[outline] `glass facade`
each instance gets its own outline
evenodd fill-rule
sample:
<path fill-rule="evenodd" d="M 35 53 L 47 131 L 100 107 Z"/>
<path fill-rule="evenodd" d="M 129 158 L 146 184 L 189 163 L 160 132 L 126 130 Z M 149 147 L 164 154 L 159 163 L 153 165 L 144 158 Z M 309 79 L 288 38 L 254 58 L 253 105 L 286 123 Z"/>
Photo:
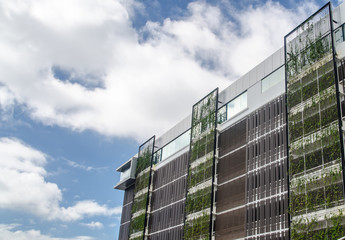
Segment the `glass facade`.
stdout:
<path fill-rule="evenodd" d="M 247 91 L 246 91 L 229 102 L 221 108 L 219 109 L 217 114 L 218 118 L 218 123 L 222 123 L 231 118 L 235 116 L 242 111 L 247 108 L 248 104 L 247 95 Z"/>
<path fill-rule="evenodd" d="M 180 150 L 189 145 L 190 137 L 190 130 L 189 130 L 183 134 L 164 147 L 162 149 L 162 154 L 161 161 L 165 161 L 164 160 Z"/>
<path fill-rule="evenodd" d="M 189 130 L 184 133 L 166 145 L 157 151 L 155 153 L 153 159 L 154 157 L 154 164 L 156 164 L 160 162 L 165 160 L 179 151 L 184 148 L 188 146 L 190 141 L 190 130 Z"/>
<path fill-rule="evenodd" d="M 280 82 L 284 82 L 285 80 L 285 67 L 283 66 L 278 69 L 263 79 L 261 81 L 261 89 L 262 93 L 263 93 Z"/>
<path fill-rule="evenodd" d="M 227 119 L 229 119 L 233 117 L 243 110 L 247 108 L 247 92 L 244 92 L 239 96 L 234 99 L 227 104 Z"/>

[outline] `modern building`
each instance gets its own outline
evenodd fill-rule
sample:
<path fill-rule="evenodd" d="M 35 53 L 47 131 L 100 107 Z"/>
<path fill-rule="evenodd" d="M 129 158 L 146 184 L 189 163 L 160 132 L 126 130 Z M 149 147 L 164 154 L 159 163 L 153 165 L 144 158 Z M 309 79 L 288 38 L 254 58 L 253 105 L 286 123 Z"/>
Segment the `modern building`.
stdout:
<path fill-rule="evenodd" d="M 192 113 L 167 132 L 158 138 L 154 136 L 139 147 L 139 152 L 116 170 L 121 172 L 120 182 L 114 187 L 125 191 L 119 239 L 125 240 L 149 239 L 154 240 L 205 239 L 227 240 L 232 239 L 337 239 L 345 235 L 344 160 L 344 112 L 345 44 L 344 39 L 345 3 L 333 9 L 327 4 L 285 36 L 283 47 L 220 93 L 216 88 L 192 107 Z"/>

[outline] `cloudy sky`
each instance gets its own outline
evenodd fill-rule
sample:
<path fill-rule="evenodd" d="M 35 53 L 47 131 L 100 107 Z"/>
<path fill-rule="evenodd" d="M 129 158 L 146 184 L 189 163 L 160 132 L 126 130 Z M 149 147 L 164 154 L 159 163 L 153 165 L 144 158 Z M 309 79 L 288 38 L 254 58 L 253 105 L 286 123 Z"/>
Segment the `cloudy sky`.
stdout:
<path fill-rule="evenodd" d="M 123 192 L 112 189 L 120 177 L 115 172 L 116 167 L 136 153 L 139 145 L 154 134 L 158 136 L 189 114 L 194 103 L 216 87 L 224 88 L 274 52 L 283 45 L 283 36 L 326 2 L 322 0 L 304 1 L 215 0 L 211 1 L 158 0 L 0 0 L 0 239 L 37 239 L 42 240 L 71 239 L 117 239 Z M 333 1 L 335 6 L 341 2 Z"/>

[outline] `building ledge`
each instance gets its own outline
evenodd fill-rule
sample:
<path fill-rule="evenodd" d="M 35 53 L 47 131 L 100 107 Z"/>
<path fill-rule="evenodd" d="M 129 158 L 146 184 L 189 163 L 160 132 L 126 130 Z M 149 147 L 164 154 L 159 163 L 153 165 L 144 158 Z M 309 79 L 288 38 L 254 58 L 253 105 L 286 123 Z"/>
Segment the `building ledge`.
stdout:
<path fill-rule="evenodd" d="M 124 179 L 118 183 L 114 186 L 114 189 L 125 190 L 131 186 L 135 183 L 135 178 L 127 177 L 129 178 Z"/>

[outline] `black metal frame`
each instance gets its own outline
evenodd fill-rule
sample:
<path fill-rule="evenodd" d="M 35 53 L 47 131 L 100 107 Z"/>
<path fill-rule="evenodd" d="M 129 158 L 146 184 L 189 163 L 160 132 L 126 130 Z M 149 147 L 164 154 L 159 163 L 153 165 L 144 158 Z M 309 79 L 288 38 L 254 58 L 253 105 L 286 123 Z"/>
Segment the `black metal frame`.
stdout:
<path fill-rule="evenodd" d="M 291 194 L 290 189 L 290 176 L 289 172 L 290 166 L 290 156 L 289 151 L 290 153 L 289 130 L 289 118 L 288 97 L 288 92 L 287 94 L 288 88 L 288 83 L 287 78 L 288 80 L 287 72 L 288 68 L 287 59 L 287 37 L 297 30 L 301 26 L 307 22 L 315 16 L 320 12 L 326 7 L 329 6 L 329 3 L 325 4 L 325 5 L 312 15 L 284 36 L 284 50 L 285 70 L 285 96 L 286 120 L 286 128 L 287 132 L 286 136 L 287 150 L 287 166 L 288 172 L 287 176 L 288 186 L 288 206 L 290 206 L 290 198 Z M 290 212 L 289 210 L 288 215 L 289 220 L 288 222 L 289 234 L 289 238 L 291 238 L 291 217 Z M 332 45 L 333 47 L 333 42 Z"/>
<path fill-rule="evenodd" d="M 344 172 L 345 168 L 344 149 L 344 143 L 342 125 L 342 115 L 340 98 L 339 85 L 338 66 L 337 68 L 336 56 L 335 45 L 333 33 L 333 18 L 331 8 L 331 4 L 332 3 L 328 2 L 329 7 L 330 21 L 331 32 L 332 52 L 333 56 L 334 72 L 335 81 L 336 95 L 337 100 L 338 118 L 339 135 L 341 144 L 340 143 L 341 153 L 342 168 L 343 184 L 343 188 L 344 200 L 345 198 L 345 176 Z"/>
<path fill-rule="evenodd" d="M 289 172 L 290 166 L 289 161 L 290 163 L 289 155 L 290 157 L 289 150 L 289 144 L 290 146 L 289 137 L 289 129 L 288 124 L 289 126 L 289 120 L 288 118 L 289 114 L 288 101 L 288 97 L 287 90 L 288 92 L 287 79 L 287 67 L 288 69 L 286 53 L 287 51 L 286 45 L 286 41 L 287 35 L 285 35 L 284 38 L 284 52 L 285 72 L 285 102 L 286 122 L 286 135 L 287 155 L 287 165 L 288 173 L 287 171 L 288 199 L 288 208 L 290 205 L 290 176 Z M 290 211 L 288 211 L 288 233 L 290 239 L 291 233 L 291 220 Z M 297 26 L 295 29 L 288 33 L 290 34 L 298 28 Z M 302 24 L 306 22 L 308 20 L 305 20 Z M 301 25 L 300 23 L 299 27 Z"/>
<path fill-rule="evenodd" d="M 216 91 L 216 100 L 215 105 L 216 103 L 215 110 L 215 117 L 214 138 L 214 144 L 213 157 L 212 178 L 212 185 L 211 190 L 212 198 L 211 196 L 210 217 L 209 238 L 209 240 L 213 239 L 212 238 L 212 230 L 213 232 L 212 225 L 213 216 L 212 213 L 213 203 L 214 187 L 215 167 L 215 161 L 216 141 L 217 141 L 216 136 L 217 118 L 218 108 L 218 104 L 219 88 L 216 88 L 210 92 L 196 103 L 192 106 L 191 125 L 191 131 L 189 149 L 189 156 L 187 166 L 187 174 L 186 189 L 185 198 L 187 202 L 188 188 L 188 173 L 190 168 L 190 164 L 191 150 L 193 138 L 193 133 L 192 133 L 194 125 L 193 124 L 194 107 L 200 103 L 210 95 L 214 92 Z M 184 213 L 184 228 L 186 224 L 186 210 Z M 183 232 L 183 238 L 181 239 L 184 239 L 184 229 Z"/>
<path fill-rule="evenodd" d="M 287 34 L 284 36 L 284 40 L 290 35 L 294 32 L 301 26 L 307 22 L 323 10 L 324 8 L 329 7 L 330 10 L 330 2 L 328 2 L 317 11 L 310 16 L 304 21 L 292 30 Z"/>
<path fill-rule="evenodd" d="M 145 215 L 144 225 L 143 234 L 143 240 L 145 239 L 145 233 L 148 221 L 148 214 L 147 212 L 149 203 L 149 199 L 150 191 L 149 191 L 151 183 L 152 171 L 152 163 L 154 151 L 155 141 L 155 135 L 153 136 L 143 144 L 140 147 L 139 145 L 138 159 L 140 153 L 141 147 L 148 143 L 149 141 L 153 140 L 151 154 L 150 166 L 149 175 L 149 179 L 148 188 L 146 204 Z"/>
<path fill-rule="evenodd" d="M 152 163 L 154 150 L 155 140 L 155 135 L 154 135 L 142 144 L 139 146 L 138 153 L 138 158 L 139 160 L 141 150 L 143 149 L 140 149 L 152 140 L 153 141 L 151 153 L 149 176 L 149 179 L 147 197 L 145 211 L 144 229 L 143 230 L 143 240 L 145 239 L 145 232 L 147 224 L 148 219 L 147 218 L 147 213 L 149 202 L 149 197 L 150 191 L 149 191 L 151 183 L 152 167 Z M 131 222 L 132 220 L 132 215 L 131 217 Z M 129 234 L 128 239 L 130 235 L 130 231 Z M 137 178 L 137 173 L 136 176 Z M 134 202 L 134 197 L 133 200 Z"/>
<path fill-rule="evenodd" d="M 288 110 L 288 103 L 287 84 L 287 70 L 286 47 L 286 35 L 284 38 L 284 51 L 285 71 L 285 100 L 286 126 L 286 145 L 287 151 L 287 168 L 288 170 L 287 175 L 287 179 L 288 199 L 288 208 L 290 205 L 290 179 L 289 168 L 290 170 L 289 158 L 290 154 L 289 153 L 289 144 L 290 146 L 289 139 L 288 127 L 289 123 L 288 115 L 289 117 Z M 288 233 L 290 239 L 291 234 L 291 230 L 290 211 L 288 211 Z"/>
<path fill-rule="evenodd" d="M 289 122 L 288 118 L 289 114 L 288 101 L 288 97 L 287 90 L 288 92 L 287 83 L 287 57 L 286 59 L 287 46 L 286 39 L 301 26 L 307 22 L 322 11 L 328 9 L 330 29 L 331 41 L 332 47 L 331 45 L 333 59 L 333 63 L 335 82 L 337 102 L 338 114 L 339 138 L 340 136 L 341 145 L 340 143 L 341 149 L 342 170 L 343 182 L 343 187 L 344 199 L 345 197 L 345 176 L 344 172 L 345 168 L 344 151 L 344 142 L 342 130 L 341 106 L 339 95 L 339 87 L 338 70 L 336 60 L 336 56 L 334 39 L 333 32 L 334 34 L 333 24 L 333 20 L 331 8 L 331 2 L 328 2 L 312 15 L 291 31 L 284 37 L 284 47 L 285 69 L 285 91 L 286 99 L 285 97 L 286 119 L 286 126 L 287 132 L 286 136 L 287 148 L 287 166 L 289 170 L 289 144 L 290 146 L 289 139 L 289 132 L 288 128 Z M 289 231 L 289 235 L 291 236 L 291 217 L 289 211 L 289 219 L 288 223 Z M 288 193 L 290 197 L 290 174 L 287 174 L 288 184 Z M 288 201 L 290 207 L 290 198 L 289 196 Z M 344 26 L 342 25 L 337 28 Z M 343 34 L 343 38 L 345 37 Z"/>
<path fill-rule="evenodd" d="M 216 96 L 215 116 L 214 137 L 214 141 L 213 158 L 212 177 L 211 197 L 210 216 L 210 227 L 209 240 L 212 240 L 213 226 L 213 204 L 215 199 L 214 192 L 215 171 L 216 154 L 217 140 L 217 127 L 218 119 L 217 121 L 218 109 L 219 89 L 217 88 L 213 91 L 217 91 Z"/>

